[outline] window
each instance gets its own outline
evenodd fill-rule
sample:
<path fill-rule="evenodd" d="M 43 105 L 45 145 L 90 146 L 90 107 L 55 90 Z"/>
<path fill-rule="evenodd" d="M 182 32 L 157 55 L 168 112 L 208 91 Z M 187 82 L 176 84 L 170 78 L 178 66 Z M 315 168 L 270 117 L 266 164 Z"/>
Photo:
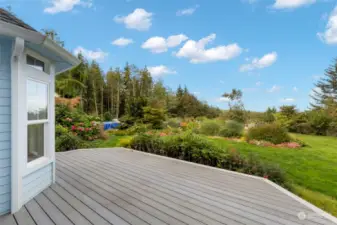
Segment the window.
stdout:
<path fill-rule="evenodd" d="M 28 65 L 29 65 L 41 71 L 44 71 L 45 73 L 45 65 L 43 61 L 42 63 L 42 61 L 35 58 L 29 55 L 27 55 L 27 60 L 26 58 L 27 64 Z"/>
<path fill-rule="evenodd" d="M 45 83 L 39 82 L 32 80 L 27 79 L 27 107 L 28 115 L 27 113 L 28 123 L 28 139 L 27 137 L 28 143 L 28 154 L 27 156 L 28 162 L 44 156 L 44 148 L 45 130 L 45 126 L 48 121 L 48 85 Z"/>
<path fill-rule="evenodd" d="M 32 125 L 28 125 L 28 154 L 27 156 L 28 162 L 32 161 L 43 156 L 44 156 L 44 124 L 34 124 Z"/>

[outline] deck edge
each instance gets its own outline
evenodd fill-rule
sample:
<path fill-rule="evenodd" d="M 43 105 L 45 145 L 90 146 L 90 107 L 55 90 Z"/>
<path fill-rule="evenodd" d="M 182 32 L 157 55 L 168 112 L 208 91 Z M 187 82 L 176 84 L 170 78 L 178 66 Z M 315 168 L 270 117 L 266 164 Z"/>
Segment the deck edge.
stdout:
<path fill-rule="evenodd" d="M 259 180 L 268 184 L 272 186 L 281 192 L 285 194 L 301 204 L 312 210 L 314 212 L 326 219 L 336 224 L 337 224 L 337 218 L 321 209 L 310 203 L 302 198 L 291 192 L 279 185 L 265 178 L 253 175 L 246 174 L 238 172 L 209 166 L 192 162 L 187 161 L 169 157 L 150 153 L 145 152 L 137 150 L 121 147 L 114 147 L 110 148 L 102 148 L 86 149 L 82 149 L 72 150 L 75 151 L 79 151 L 102 150 L 118 150 L 116 149 L 128 151 L 135 152 L 149 156 L 177 162 L 205 168 L 222 172 L 227 173 L 229 173 L 246 177 L 248 177 Z M 64 153 L 62 154 L 71 152 L 73 151 L 70 151 L 66 152 L 62 152 Z M 309 215 L 307 216 L 311 216 L 313 215 Z"/>

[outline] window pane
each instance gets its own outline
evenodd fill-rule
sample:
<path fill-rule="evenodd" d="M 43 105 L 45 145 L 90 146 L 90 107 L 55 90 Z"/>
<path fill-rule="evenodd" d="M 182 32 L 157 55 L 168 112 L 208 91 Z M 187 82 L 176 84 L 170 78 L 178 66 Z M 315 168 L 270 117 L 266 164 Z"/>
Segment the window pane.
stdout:
<path fill-rule="evenodd" d="M 29 162 L 36 159 L 41 157 L 44 156 L 44 124 L 36 124 L 32 125 L 28 125 L 28 153 L 27 157 L 28 161 Z"/>
<path fill-rule="evenodd" d="M 31 56 L 27 55 L 27 64 L 39 70 L 44 71 L 44 62 L 41 61 Z"/>
<path fill-rule="evenodd" d="M 28 120 L 32 121 L 33 120 L 41 120 L 48 119 L 48 86 L 49 85 L 30 80 L 28 80 L 27 83 L 27 92 L 28 114 Z"/>

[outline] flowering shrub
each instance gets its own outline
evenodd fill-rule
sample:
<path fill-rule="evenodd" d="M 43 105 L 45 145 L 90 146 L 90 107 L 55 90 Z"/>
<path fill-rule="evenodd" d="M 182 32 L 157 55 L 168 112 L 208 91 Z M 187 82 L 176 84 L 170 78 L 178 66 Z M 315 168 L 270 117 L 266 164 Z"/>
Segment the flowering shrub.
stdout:
<path fill-rule="evenodd" d="M 75 136 L 78 136 L 84 139 L 84 140 L 88 140 L 91 141 L 100 138 L 100 124 L 97 123 L 93 121 L 93 122 L 88 123 L 86 124 L 82 122 L 78 123 L 74 125 L 71 125 L 71 130 Z"/>
<path fill-rule="evenodd" d="M 100 123 L 95 121 L 78 122 L 74 122 L 74 119 L 67 117 L 62 120 L 62 122 L 63 126 L 67 128 L 71 131 L 73 135 L 81 138 L 85 140 L 87 140 L 91 141 L 100 138 Z"/>
<path fill-rule="evenodd" d="M 303 146 L 299 143 L 295 142 L 287 142 L 278 144 L 274 144 L 270 142 L 266 141 L 250 140 L 248 143 L 259 146 L 267 147 L 284 148 L 288 148 L 295 149 L 300 148 Z"/>

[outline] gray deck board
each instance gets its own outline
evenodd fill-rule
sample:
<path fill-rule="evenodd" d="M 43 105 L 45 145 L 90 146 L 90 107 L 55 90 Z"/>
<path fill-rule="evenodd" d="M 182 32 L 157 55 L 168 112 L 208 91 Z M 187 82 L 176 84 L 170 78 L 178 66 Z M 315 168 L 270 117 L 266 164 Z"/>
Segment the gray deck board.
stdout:
<path fill-rule="evenodd" d="M 171 180 L 164 178 L 160 178 L 166 174 L 161 174 L 149 175 L 145 172 L 141 170 L 141 168 L 134 169 L 130 169 L 129 167 L 125 168 L 125 162 L 123 167 L 117 167 L 118 163 L 114 161 L 114 163 L 107 166 L 105 165 L 101 165 L 105 168 L 109 168 L 113 170 L 114 174 L 119 172 L 122 173 L 122 176 L 131 176 L 136 177 L 148 178 L 150 182 L 156 183 L 157 180 L 160 183 L 165 183 L 165 187 L 169 187 L 167 185 L 179 186 L 179 190 L 186 188 L 194 190 L 198 190 L 205 191 L 205 189 L 199 188 L 198 182 L 193 182 L 192 185 L 187 186 L 188 181 L 187 178 L 180 180 L 185 182 L 185 184 L 177 183 L 175 179 Z M 245 206 L 250 204 L 254 206 L 254 208 L 259 205 L 272 208 L 275 210 L 281 208 L 277 206 L 281 203 L 275 199 L 272 203 L 278 202 L 278 205 L 274 205 L 263 202 L 262 198 L 266 198 L 266 196 L 261 196 L 259 201 L 255 198 L 248 198 L 240 193 L 237 195 L 233 194 L 232 191 L 236 194 L 236 190 L 232 190 L 231 192 L 223 191 L 218 191 L 213 188 L 206 192 L 211 192 L 219 199 L 224 199 L 226 202 L 232 200 L 230 199 L 235 199 L 235 202 L 240 202 L 240 199 L 243 199 Z M 89 163 L 92 162 L 98 162 L 91 159 Z M 294 212 L 290 210 L 285 210 L 289 212 Z M 292 206 L 287 205 L 288 209 Z M 102 161 L 99 162 L 102 164 Z M 216 192 L 220 192 L 219 194 Z M 304 208 L 303 206 L 303 210 L 305 210 Z M 230 188 L 233 189 L 233 187 Z M 155 171 L 150 171 L 153 172 Z M 170 175 L 165 175 L 168 176 Z"/>
<path fill-rule="evenodd" d="M 99 182 L 94 182 L 92 179 L 90 182 L 79 176 L 72 172 L 68 172 L 62 171 L 59 168 L 58 172 L 58 176 L 63 178 L 66 179 L 74 179 L 79 181 L 83 184 L 87 186 L 94 186 L 94 185 L 99 187 L 99 192 L 97 193 L 107 193 L 116 195 L 118 198 L 122 198 L 126 201 L 131 202 L 129 203 L 133 205 L 140 208 L 145 211 L 154 216 L 154 217 L 166 222 L 168 224 L 185 224 L 181 221 L 177 220 L 173 217 L 159 210 L 154 206 L 152 206 L 143 201 L 141 201 L 145 199 L 140 200 L 139 201 L 135 195 L 133 198 L 132 194 L 123 192 L 121 190 L 115 189 L 103 183 Z M 64 173 L 63 175 L 61 174 Z"/>
<path fill-rule="evenodd" d="M 57 207 L 42 193 L 35 198 L 37 202 L 40 206 L 47 214 L 56 225 L 71 225 L 73 224 Z"/>
<path fill-rule="evenodd" d="M 211 224 L 218 225 L 239 225 L 243 224 L 254 225 L 264 224 L 291 225 L 303 224 L 308 225 L 316 225 L 335 224 L 330 220 L 317 214 L 308 206 L 288 195 L 261 179 L 184 162 L 155 156 L 121 148 L 105 149 L 80 150 L 61 153 L 57 153 L 56 183 L 44 191 L 29 202 L 18 212 L 13 215 L 0 216 L 0 225 L 78 225 L 88 225 L 92 224 L 105 225 L 113 224 L 118 225 L 163 225 L 167 224 L 178 225 L 192 224 L 197 225 Z M 301 221 L 297 216 L 299 212 L 303 212 L 311 216 Z"/>
<path fill-rule="evenodd" d="M 131 186 L 145 186 L 148 191 L 161 193 L 161 195 L 173 197 L 175 202 L 182 200 L 182 204 L 188 207 L 199 211 L 197 212 L 206 216 L 211 216 L 211 214 L 219 221 L 223 221 L 224 217 L 223 216 L 221 220 L 218 215 L 214 215 L 211 211 L 218 211 L 220 205 L 214 206 L 212 210 L 212 205 L 219 200 L 217 199 L 210 199 L 204 198 L 204 201 L 197 201 L 203 193 L 198 193 L 198 195 L 193 195 L 190 190 L 184 191 L 180 185 L 178 188 L 170 188 L 170 183 L 166 184 L 161 184 L 161 182 L 153 182 L 154 178 L 146 180 L 139 178 L 141 174 L 137 174 L 137 172 L 134 172 L 135 176 L 128 174 L 125 168 L 121 171 L 116 167 L 111 167 L 110 170 L 102 171 L 102 173 L 107 172 L 111 172 L 110 178 L 119 179 L 128 178 Z M 297 215 L 293 211 L 287 210 L 282 210 L 287 213 L 283 213 L 275 209 L 270 209 L 266 207 L 261 209 L 264 213 L 268 213 L 276 215 L 285 218 L 291 219 L 294 221 L 298 221 Z M 235 206 L 239 207 L 241 206 L 232 201 L 239 200 L 237 199 L 231 201 L 227 199 L 220 204 L 226 205 L 227 203 L 231 207 Z M 259 208 L 258 205 L 246 202 L 245 206 L 248 206 L 252 208 Z M 79 160 L 85 161 L 87 166 L 91 164 L 94 160 L 86 161 L 82 158 Z M 105 165 L 102 162 L 99 163 L 103 166 Z M 97 169 L 97 165 L 93 166 Z M 116 177 L 116 175 L 120 175 L 120 177 Z M 193 202 L 196 204 L 189 204 Z M 200 208 L 201 205 L 204 209 Z M 72 160 L 73 163 L 76 160 Z M 235 223 L 232 220 L 231 223 Z M 221 209 L 220 212 L 221 215 Z M 249 222 L 252 223 L 252 221 Z"/>
<path fill-rule="evenodd" d="M 63 188 L 57 184 L 53 184 L 50 188 L 54 191 L 66 201 L 67 201 L 67 203 L 76 209 L 89 220 L 92 224 L 97 224 L 107 225 L 111 224 L 102 217 L 91 209 L 86 205 L 72 195 Z"/>
<path fill-rule="evenodd" d="M 285 223 L 291 224 L 291 222 L 297 222 L 298 220 L 296 214 L 290 215 L 289 214 L 285 216 L 283 215 L 277 217 L 264 212 L 257 211 L 253 208 L 245 207 L 244 205 L 240 205 L 233 203 L 224 209 L 227 211 L 231 211 L 234 213 L 238 214 L 238 216 L 245 217 L 252 219 L 249 223 L 251 224 L 255 223 L 253 221 L 259 222 L 280 224 Z M 106 167 L 101 171 L 100 167 L 104 166 L 104 160 L 100 160 L 100 164 L 91 164 L 96 159 L 93 157 L 89 160 L 79 156 L 79 159 L 69 159 L 69 165 L 78 163 L 75 167 L 81 167 L 81 163 L 85 162 L 86 169 L 93 172 L 97 171 L 100 174 L 109 176 L 109 175 L 114 177 L 113 180 L 121 180 L 120 184 L 127 182 L 126 185 L 132 187 L 140 186 L 141 187 L 152 181 L 150 180 L 146 181 L 142 183 L 136 184 L 131 180 L 121 179 L 120 177 L 116 177 L 116 170 L 109 171 Z M 209 216 L 209 212 L 200 213 L 200 211 L 197 213 L 201 215 L 201 220 L 207 224 L 215 223 L 213 222 L 204 220 Z M 166 200 L 174 202 L 180 205 L 185 203 L 185 201 L 181 201 L 181 198 L 177 198 L 173 200 L 169 196 Z M 165 192 L 161 191 L 159 192 L 154 189 L 146 188 L 145 191 L 147 190 L 153 193 L 157 193 L 161 195 Z M 179 191 L 183 188 L 180 186 L 178 186 L 175 191 Z M 185 207 L 195 210 L 195 207 L 191 206 Z M 309 220 L 305 224 L 311 224 Z M 198 195 L 202 195 L 205 193 L 198 193 Z M 181 207 L 179 211 L 183 210 L 185 209 Z M 246 210 L 243 214 L 242 209 Z M 218 205 L 219 208 L 223 205 Z M 214 198 L 213 201 L 217 201 Z M 226 203 L 224 201 L 224 206 Z"/>
<path fill-rule="evenodd" d="M 89 188 L 95 192 L 115 203 L 119 205 L 120 207 L 124 207 L 127 210 L 145 221 L 150 224 L 159 224 L 157 225 L 167 224 L 148 213 L 138 208 L 134 205 L 133 206 L 132 201 L 128 202 L 114 194 L 108 192 L 103 189 L 101 184 L 100 183 L 96 183 L 96 184 L 88 182 L 83 179 L 76 177 L 70 175 L 68 176 L 66 171 L 63 171 L 59 174 L 59 170 L 58 174 L 61 178 L 67 181 L 69 179 L 76 182 L 77 183 L 81 182 L 80 184 Z M 64 174 L 62 174 L 62 172 L 64 172 Z"/>
<path fill-rule="evenodd" d="M 76 225 L 90 225 L 91 223 L 75 209 L 66 202 L 60 197 L 51 189 L 50 188 L 46 190 L 45 189 L 44 193 L 47 198 L 64 214 L 70 221 Z"/>
<path fill-rule="evenodd" d="M 18 224 L 33 225 L 35 225 L 35 223 L 33 219 L 28 212 L 25 207 L 22 207 L 14 216 Z"/>
<path fill-rule="evenodd" d="M 102 182 L 106 184 L 120 187 L 119 191 L 120 190 L 126 190 L 127 193 L 132 193 L 133 198 L 141 199 L 146 202 L 149 203 L 158 209 L 167 213 L 168 213 L 175 218 L 188 224 L 203 224 L 203 223 L 194 218 L 187 215 L 179 211 L 177 208 L 179 208 L 179 205 L 175 205 L 175 207 L 170 207 L 171 204 L 151 193 L 146 193 L 145 191 L 139 190 L 136 188 L 120 185 L 121 181 L 115 184 L 112 182 L 110 183 L 108 178 L 106 178 L 106 181 Z M 96 177 L 100 177 L 104 179 L 104 177 L 102 177 L 94 173 L 90 170 L 87 167 L 87 169 L 83 174 L 90 177 L 90 179 L 96 182 L 100 182 L 100 180 L 95 178 Z"/>
<path fill-rule="evenodd" d="M 48 216 L 43 210 L 37 203 L 35 200 L 36 199 L 33 199 L 26 204 L 26 208 L 29 213 L 30 214 L 37 225 L 53 225 L 55 224 Z"/>
<path fill-rule="evenodd" d="M 5 216 L 0 216 L 0 224 L 3 225 L 1 224 L 8 225 L 17 225 L 17 224 L 15 220 L 13 215 L 3 215 Z"/>

